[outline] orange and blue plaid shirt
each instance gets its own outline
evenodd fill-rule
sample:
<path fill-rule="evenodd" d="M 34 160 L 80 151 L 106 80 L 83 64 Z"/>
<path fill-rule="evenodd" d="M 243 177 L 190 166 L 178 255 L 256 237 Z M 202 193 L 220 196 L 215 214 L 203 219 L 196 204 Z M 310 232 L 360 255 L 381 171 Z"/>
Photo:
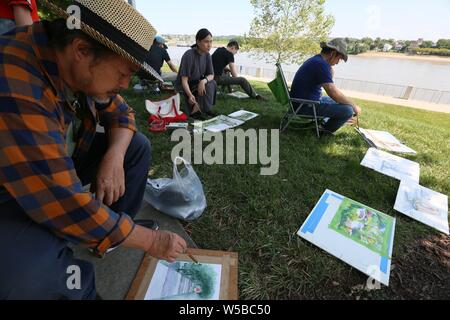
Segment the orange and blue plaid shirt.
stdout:
<path fill-rule="evenodd" d="M 66 140 L 67 136 L 67 129 L 74 119 L 75 114 L 64 94 L 64 86 L 57 69 L 55 51 L 51 48 L 45 29 L 46 21 L 27 27 L 18 28 L 5 35 L 0 37 L 0 198 L 8 200 L 14 199 L 33 221 L 49 229 L 59 236 L 73 243 L 85 245 L 94 248 L 100 253 L 123 242 L 134 228 L 134 223 L 128 215 L 114 212 L 95 199 L 91 193 L 83 192 L 81 183 L 75 171 L 73 159 L 68 153 Z M 87 105 L 90 110 L 82 121 L 82 130 L 76 144 L 74 158 L 84 158 L 94 138 L 97 124 L 103 125 L 107 131 L 113 128 L 126 128 L 136 131 L 133 111 L 120 96 L 116 96 L 110 105 L 99 111 L 92 100 L 87 98 Z"/>

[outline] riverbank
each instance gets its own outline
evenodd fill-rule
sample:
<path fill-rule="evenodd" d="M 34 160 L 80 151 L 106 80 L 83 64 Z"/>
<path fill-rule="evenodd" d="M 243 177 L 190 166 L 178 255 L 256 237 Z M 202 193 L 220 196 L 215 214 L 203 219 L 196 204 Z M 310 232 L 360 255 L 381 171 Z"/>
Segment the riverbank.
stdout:
<path fill-rule="evenodd" d="M 401 53 L 387 52 L 366 52 L 361 54 L 357 55 L 358 57 L 375 58 L 390 58 L 406 60 L 421 61 L 432 62 L 436 62 L 441 63 L 450 64 L 450 57 L 444 57 L 428 55 L 410 55 Z"/>
<path fill-rule="evenodd" d="M 445 113 L 450 114 L 450 106 L 447 105 L 430 103 L 424 101 L 412 100 L 408 100 L 390 97 L 366 93 L 347 90 L 340 90 L 348 97 L 352 98 L 383 103 L 401 106 L 424 110 Z M 245 76 L 247 79 L 257 81 L 268 83 L 274 79 L 262 78 L 258 78 L 249 76 Z"/>

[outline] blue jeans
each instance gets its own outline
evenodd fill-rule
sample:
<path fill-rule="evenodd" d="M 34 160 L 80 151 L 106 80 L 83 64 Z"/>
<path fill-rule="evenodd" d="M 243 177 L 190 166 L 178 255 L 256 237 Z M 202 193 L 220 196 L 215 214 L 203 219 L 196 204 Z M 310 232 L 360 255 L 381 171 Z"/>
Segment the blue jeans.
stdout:
<path fill-rule="evenodd" d="M 14 20 L 6 19 L 0 19 L 0 35 L 4 34 L 13 29 L 16 27 L 15 22 Z"/>
<path fill-rule="evenodd" d="M 89 262 L 74 258 L 72 250 L 67 246 L 67 242 L 43 226 L 36 223 L 30 219 L 14 199 L 0 205 L 0 300 L 9 299 L 15 300 L 20 299 L 47 300 L 66 299 L 75 300 L 96 298 L 95 274 L 93 265 Z M 142 202 L 150 161 L 150 155 L 151 151 L 148 139 L 140 133 L 136 133 L 133 138 L 126 154 L 124 164 L 126 183 L 126 193 L 119 201 L 111 206 L 115 211 L 128 213 L 132 218 L 137 213 Z M 92 157 L 89 165 L 77 167 L 77 174 L 83 182 L 91 182 L 95 177 L 96 169 L 107 147 L 105 135 L 98 134 L 92 146 L 90 154 Z M 67 283 L 73 284 L 74 271 L 68 268 L 72 266 L 79 267 L 80 283 L 80 289 L 69 290 Z"/>
<path fill-rule="evenodd" d="M 337 103 L 329 97 L 326 96 L 321 98 L 320 104 L 316 106 L 316 110 L 317 116 L 322 117 L 329 118 L 329 120 L 323 125 L 324 129 L 331 132 L 335 132 L 341 128 L 345 123 L 353 117 L 354 113 L 353 107 L 350 105 L 341 104 Z M 301 110 L 297 113 L 300 115 L 304 115 L 313 116 L 313 108 L 308 106 L 303 106 Z"/>

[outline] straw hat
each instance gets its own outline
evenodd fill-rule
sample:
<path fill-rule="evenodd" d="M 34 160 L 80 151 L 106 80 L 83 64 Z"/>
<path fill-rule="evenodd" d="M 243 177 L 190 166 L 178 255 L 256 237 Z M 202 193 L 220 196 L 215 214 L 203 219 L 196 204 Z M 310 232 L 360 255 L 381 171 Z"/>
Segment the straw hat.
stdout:
<path fill-rule="evenodd" d="M 145 62 L 145 58 L 157 33 L 150 23 L 136 10 L 124 0 L 75 0 L 73 4 L 80 8 L 80 19 L 81 30 L 102 44 L 121 56 L 133 63 L 139 66 L 155 78 L 162 82 L 161 76 L 150 66 Z M 56 15 L 62 18 L 66 18 L 70 15 L 65 10 L 47 0 L 40 0 L 39 3 L 45 6 Z M 77 19 L 76 15 L 72 15 L 71 18 Z"/>

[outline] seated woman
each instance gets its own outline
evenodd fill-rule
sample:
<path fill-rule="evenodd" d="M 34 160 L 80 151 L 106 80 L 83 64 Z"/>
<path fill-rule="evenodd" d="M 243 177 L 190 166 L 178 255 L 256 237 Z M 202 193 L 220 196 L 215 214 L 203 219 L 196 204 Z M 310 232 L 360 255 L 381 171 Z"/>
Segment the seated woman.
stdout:
<path fill-rule="evenodd" d="M 217 86 L 214 80 L 214 71 L 210 52 L 212 45 L 212 34 L 206 29 L 200 29 L 196 36 L 196 44 L 191 47 L 183 56 L 181 62 L 176 82 L 177 91 L 183 91 L 188 102 L 186 113 L 193 117 L 197 117 L 202 113 L 212 116 L 211 109 L 215 103 Z"/>

